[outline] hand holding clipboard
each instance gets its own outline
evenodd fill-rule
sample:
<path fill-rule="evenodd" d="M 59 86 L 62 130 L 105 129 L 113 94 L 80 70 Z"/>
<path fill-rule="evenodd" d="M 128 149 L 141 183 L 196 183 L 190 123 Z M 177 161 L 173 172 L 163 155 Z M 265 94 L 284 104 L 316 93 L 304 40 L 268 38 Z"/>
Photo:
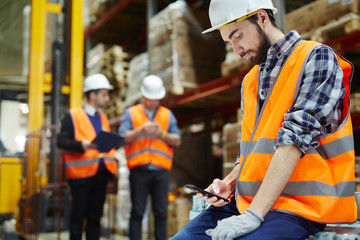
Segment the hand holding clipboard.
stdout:
<path fill-rule="evenodd" d="M 93 143 L 95 143 L 98 147 L 98 151 L 101 152 L 108 152 L 112 149 L 117 147 L 122 143 L 124 139 L 120 136 L 111 132 L 101 131 L 100 131 L 92 142 Z"/>

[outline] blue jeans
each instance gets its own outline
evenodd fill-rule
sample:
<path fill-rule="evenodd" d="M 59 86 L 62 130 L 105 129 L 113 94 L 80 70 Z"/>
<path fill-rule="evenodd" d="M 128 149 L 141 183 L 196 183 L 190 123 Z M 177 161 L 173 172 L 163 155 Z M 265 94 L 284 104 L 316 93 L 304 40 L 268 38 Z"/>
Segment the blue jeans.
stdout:
<path fill-rule="evenodd" d="M 270 211 L 265 217 L 263 222 L 258 229 L 244 236 L 237 238 L 237 240 L 282 240 L 302 240 L 323 230 L 326 225 L 307 220 L 296 216 L 281 212 L 275 211 Z M 212 237 L 205 235 L 205 230 L 215 228 L 217 224 L 217 221 L 234 215 L 240 215 L 233 200 L 231 203 L 219 208 L 211 206 L 199 215 L 193 219 L 182 229 L 174 236 L 170 240 L 208 240 Z"/>

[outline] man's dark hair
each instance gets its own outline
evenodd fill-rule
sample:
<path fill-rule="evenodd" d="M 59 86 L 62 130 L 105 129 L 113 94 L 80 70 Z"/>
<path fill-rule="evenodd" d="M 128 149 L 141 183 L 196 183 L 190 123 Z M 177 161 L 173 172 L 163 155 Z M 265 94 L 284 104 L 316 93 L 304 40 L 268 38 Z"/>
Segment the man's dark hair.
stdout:
<path fill-rule="evenodd" d="M 89 98 L 91 92 L 95 92 L 95 94 L 97 94 L 99 90 L 97 88 L 96 90 L 92 90 L 85 92 L 86 99 L 90 99 Z"/>
<path fill-rule="evenodd" d="M 272 25 L 277 28 L 278 28 L 275 22 L 275 20 L 272 10 L 267 9 L 263 9 L 268 15 Z M 258 17 L 256 13 L 255 15 L 252 16 L 247 19 L 248 20 L 253 23 L 256 24 L 257 24 Z"/>

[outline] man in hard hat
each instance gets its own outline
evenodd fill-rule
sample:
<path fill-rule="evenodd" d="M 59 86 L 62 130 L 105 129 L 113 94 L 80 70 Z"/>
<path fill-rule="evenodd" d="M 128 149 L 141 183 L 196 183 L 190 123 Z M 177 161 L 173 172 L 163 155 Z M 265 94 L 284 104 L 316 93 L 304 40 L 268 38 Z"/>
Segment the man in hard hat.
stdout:
<path fill-rule="evenodd" d="M 176 119 L 170 110 L 160 105 L 160 101 L 165 95 L 165 88 L 160 77 L 153 75 L 149 75 L 144 78 L 140 91 L 142 95 L 142 103 L 133 106 L 125 110 L 121 122 L 119 130 L 119 134 L 124 137 L 126 143 L 125 150 L 127 161 L 127 165 L 130 171 L 131 202 L 132 204 L 129 229 L 129 236 L 131 240 L 141 240 L 141 225 L 147 201 L 147 195 L 151 195 L 152 210 L 155 220 L 155 238 L 158 240 L 167 240 L 167 196 L 170 178 L 170 171 L 172 167 L 173 153 L 173 147 L 178 147 L 181 143 L 181 139 Z"/>
<path fill-rule="evenodd" d="M 241 144 L 240 154 L 233 171 L 222 180 L 216 178 L 206 190 L 224 197 L 229 197 L 234 189 L 234 196 L 229 204 L 212 196 L 206 200 L 213 205 L 194 219 L 174 236 L 173 240 L 184 239 L 227 239 L 306 239 L 311 235 L 323 230 L 326 223 L 355 222 L 357 209 L 354 196 L 354 151 L 352 127 L 349 115 L 349 92 L 352 73 L 352 65 L 340 57 L 329 47 L 315 42 L 303 41 L 295 30 L 284 35 L 276 26 L 273 15 L 277 11 L 270 0 L 211 0 L 209 12 L 212 27 L 204 32 L 219 30 L 223 40 L 231 45 L 235 54 L 254 63 L 255 67 L 245 76 L 242 85 L 242 99 L 241 103 L 242 117 Z"/>
<path fill-rule="evenodd" d="M 100 153 L 97 149 L 97 145 L 92 143 L 96 136 L 101 130 L 110 132 L 110 129 L 107 117 L 100 111 L 109 103 L 109 90 L 113 89 L 108 80 L 103 74 L 95 74 L 87 77 L 84 82 L 83 92 L 85 93 L 87 102 L 83 107 L 70 109 L 61 122 L 61 130 L 59 134 L 57 143 L 58 147 L 64 150 L 64 155 L 66 175 L 71 189 L 72 203 L 70 225 L 70 240 L 81 240 L 84 223 L 86 219 L 86 224 L 85 231 L 87 240 L 98 240 L 100 236 L 100 219 L 102 215 L 106 192 L 107 181 L 117 172 L 117 162 L 115 158 L 115 148 L 106 153 Z"/>

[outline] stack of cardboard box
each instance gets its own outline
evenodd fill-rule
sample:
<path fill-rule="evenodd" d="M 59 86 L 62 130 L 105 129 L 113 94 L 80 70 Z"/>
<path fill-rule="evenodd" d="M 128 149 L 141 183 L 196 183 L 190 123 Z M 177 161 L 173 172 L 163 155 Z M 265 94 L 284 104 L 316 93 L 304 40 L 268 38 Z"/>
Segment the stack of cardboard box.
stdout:
<path fill-rule="evenodd" d="M 189 199 L 185 198 L 181 198 L 169 203 L 168 208 L 168 230 L 167 228 L 169 238 L 173 236 L 183 227 L 189 222 L 189 215 L 190 211 L 192 208 L 192 201 Z"/>
<path fill-rule="evenodd" d="M 253 64 L 249 61 L 236 55 L 235 54 L 232 48 L 231 44 L 226 44 L 226 56 L 224 62 L 222 62 L 221 67 L 221 73 L 223 77 L 225 77 L 235 73 L 247 71 L 253 67 Z"/>
<path fill-rule="evenodd" d="M 221 76 L 220 67 L 225 55 L 224 49 L 220 47 L 213 47 L 213 42 L 211 36 L 202 35 L 202 28 L 187 6 L 185 1 L 178 1 L 171 4 L 166 8 L 150 19 L 148 40 L 149 44 L 150 73 L 160 76 L 164 81 L 167 91 L 172 94 L 182 94 L 186 89 L 196 87 L 200 84 L 212 80 Z"/>
<path fill-rule="evenodd" d="M 287 14 L 285 20 L 285 32 L 292 30 L 297 30 L 301 34 L 311 32 L 324 25 L 330 22 L 335 21 L 341 17 L 345 15 L 350 13 L 359 14 L 360 7 L 359 0 L 317 0 L 295 10 Z"/>
<path fill-rule="evenodd" d="M 110 93 L 110 101 L 108 106 L 105 110 L 105 112 L 109 118 L 113 118 L 122 114 L 125 108 L 124 103 L 128 90 L 127 81 L 128 72 L 130 59 L 133 59 L 133 54 L 128 53 L 124 51 L 123 47 L 116 45 L 106 45 L 102 43 L 99 43 L 87 53 L 86 70 L 86 75 L 89 75 L 97 73 L 101 73 L 105 75 L 108 79 L 110 83 L 114 88 Z"/>
<path fill-rule="evenodd" d="M 149 57 L 147 52 L 146 52 L 139 54 L 132 58 L 129 64 L 128 74 L 127 81 L 127 87 L 128 85 L 125 101 L 124 103 L 125 107 L 128 107 L 138 102 L 139 102 L 142 97 L 140 90 L 141 85 L 143 80 L 149 73 Z"/>
<path fill-rule="evenodd" d="M 241 129 L 241 125 L 240 121 L 235 123 L 229 123 L 223 126 L 223 177 L 225 177 L 234 167 L 238 154 L 240 151 Z"/>

